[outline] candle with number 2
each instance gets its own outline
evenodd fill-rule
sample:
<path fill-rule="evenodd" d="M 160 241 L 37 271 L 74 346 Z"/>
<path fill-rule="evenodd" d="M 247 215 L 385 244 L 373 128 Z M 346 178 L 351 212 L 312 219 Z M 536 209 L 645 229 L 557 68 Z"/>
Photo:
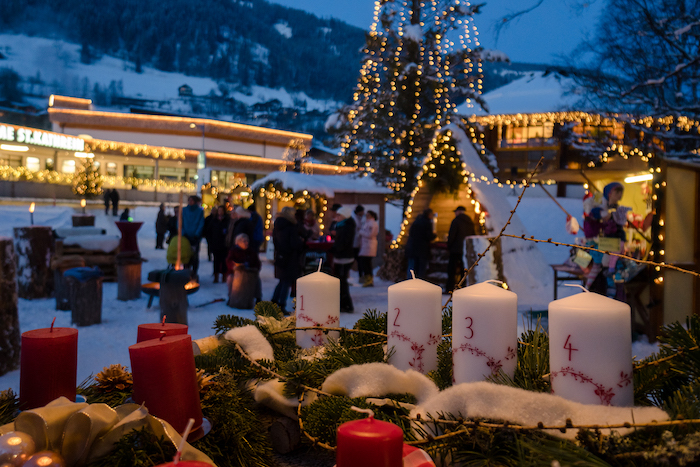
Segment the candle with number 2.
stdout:
<path fill-rule="evenodd" d="M 339 327 L 340 301 L 340 280 L 320 271 L 321 264 L 318 271 L 297 279 L 296 318 L 296 327 L 311 327 L 315 326 L 326 327 Z M 325 344 L 326 334 L 320 330 L 296 330 L 296 342 L 302 349 Z M 335 331 L 327 333 L 331 337 L 338 338 L 339 333 Z"/>
<path fill-rule="evenodd" d="M 387 339 L 388 349 L 393 349 L 394 353 L 390 356 L 389 363 L 401 370 L 412 369 L 424 374 L 437 368 L 437 346 L 440 341 L 442 332 L 442 291 L 440 287 L 422 280 L 413 278 L 393 285 L 388 288 L 388 304 Z"/>
<path fill-rule="evenodd" d="M 584 292 L 549 303 L 549 323 L 551 384 L 553 393 L 570 400 L 586 404 L 622 406 L 632 406 L 634 401 L 632 375 L 631 326 L 631 312 L 628 304 L 594 293 Z"/>
<path fill-rule="evenodd" d="M 454 291 L 453 297 L 453 320 L 452 325 L 453 367 L 454 383 L 483 381 L 487 377 L 497 374 L 501 371 L 513 378 L 517 361 L 517 295 L 497 285 L 484 282 Z"/>

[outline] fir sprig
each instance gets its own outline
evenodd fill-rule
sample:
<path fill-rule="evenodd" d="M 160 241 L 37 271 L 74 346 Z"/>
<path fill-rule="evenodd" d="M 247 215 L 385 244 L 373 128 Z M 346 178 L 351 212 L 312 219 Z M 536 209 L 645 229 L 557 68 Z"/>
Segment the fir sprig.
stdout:
<path fill-rule="evenodd" d="M 11 388 L 0 392 L 0 426 L 4 425 L 13 421 L 17 414 L 19 407 L 19 402 L 18 397 Z"/>

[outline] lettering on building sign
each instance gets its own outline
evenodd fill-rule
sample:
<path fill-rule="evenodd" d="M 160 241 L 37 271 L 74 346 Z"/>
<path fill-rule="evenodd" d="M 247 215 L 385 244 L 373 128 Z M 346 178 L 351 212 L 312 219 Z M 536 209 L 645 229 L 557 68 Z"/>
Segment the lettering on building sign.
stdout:
<path fill-rule="evenodd" d="M 13 126 L 0 125 L 0 140 L 28 144 L 72 151 L 82 151 L 86 148 L 84 139 L 69 136 L 52 133 L 21 127 L 15 130 Z"/>

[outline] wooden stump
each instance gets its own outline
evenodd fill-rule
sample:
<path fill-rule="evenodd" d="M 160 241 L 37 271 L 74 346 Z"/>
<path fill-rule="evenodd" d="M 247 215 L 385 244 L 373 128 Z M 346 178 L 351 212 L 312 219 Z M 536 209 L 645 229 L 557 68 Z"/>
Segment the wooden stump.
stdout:
<path fill-rule="evenodd" d="M 173 271 L 166 272 L 161 275 L 160 284 L 159 300 L 160 306 L 160 319 L 166 318 L 165 321 L 172 323 L 188 324 L 187 319 L 188 300 L 185 286 L 190 280 L 191 271 L 187 270 Z"/>
<path fill-rule="evenodd" d="M 18 316 L 18 306 L 16 271 L 16 261 L 14 251 L 13 240 L 8 237 L 0 237 L 0 355 L 0 376 L 18 368 L 20 360 L 20 330 Z"/>
<path fill-rule="evenodd" d="M 141 279 L 142 265 L 140 257 L 137 261 L 120 261 L 119 255 L 117 258 L 117 272 L 118 290 L 117 299 L 124 301 L 139 299 L 141 295 Z"/>
<path fill-rule="evenodd" d="M 102 277 L 93 278 L 83 281 L 69 276 L 64 278 L 68 286 L 70 297 L 70 305 L 72 313 L 72 323 L 78 326 L 87 326 L 101 323 L 102 301 Z"/>
<path fill-rule="evenodd" d="M 254 301 L 259 272 L 257 269 L 250 269 L 242 265 L 238 265 L 233 268 L 231 284 L 229 291 L 229 298 L 227 306 L 238 309 L 252 309 L 256 305 Z"/>
<path fill-rule="evenodd" d="M 54 289 L 53 274 L 50 267 L 50 259 L 54 251 L 52 229 L 46 226 L 31 226 L 14 228 L 14 238 L 16 253 L 18 293 L 19 298 L 32 299 L 47 298 L 52 296 Z"/>
<path fill-rule="evenodd" d="M 273 450 L 280 454 L 287 454 L 291 452 L 299 446 L 301 442 L 301 432 L 299 424 L 297 421 L 287 417 L 282 417 L 274 421 L 269 427 L 270 439 Z"/>
<path fill-rule="evenodd" d="M 63 275 L 66 270 L 77 267 L 86 267 L 85 261 L 81 256 L 75 255 L 68 255 L 58 258 L 53 259 L 51 265 L 54 270 L 54 278 L 56 310 L 66 311 L 70 310 L 70 296 L 68 287 Z"/>
<path fill-rule="evenodd" d="M 78 214 L 72 216 L 72 227 L 92 226 L 96 225 L 95 224 L 95 219 L 94 215 L 84 214 Z"/>

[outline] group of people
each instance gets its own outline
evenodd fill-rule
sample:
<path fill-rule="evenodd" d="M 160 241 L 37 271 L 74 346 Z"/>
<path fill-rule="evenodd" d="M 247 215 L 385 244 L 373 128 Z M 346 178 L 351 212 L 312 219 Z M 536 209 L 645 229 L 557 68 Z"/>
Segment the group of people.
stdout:
<path fill-rule="evenodd" d="M 112 215 L 117 217 L 119 205 L 120 196 L 117 189 L 105 189 L 103 193 L 103 198 L 105 209 L 105 215 L 109 215 L 110 203 L 112 206 Z"/>
<path fill-rule="evenodd" d="M 373 275 L 372 260 L 377 254 L 378 216 L 376 212 L 370 210 L 365 214 L 364 206 L 358 205 L 353 212 L 339 204 L 334 204 L 329 211 L 329 234 L 333 243 L 330 251 L 333 258 L 333 274 L 340 279 L 340 312 L 354 312 L 348 281 L 353 264 L 357 262 L 359 279 L 364 287 L 373 287 Z M 305 261 L 305 246 L 307 241 L 320 238 L 320 227 L 313 211 L 285 207 L 279 213 L 273 225 L 273 233 L 275 277 L 279 280 L 271 299 L 287 314 L 286 302 L 289 295 L 295 296 L 295 280 L 302 274 Z"/>

